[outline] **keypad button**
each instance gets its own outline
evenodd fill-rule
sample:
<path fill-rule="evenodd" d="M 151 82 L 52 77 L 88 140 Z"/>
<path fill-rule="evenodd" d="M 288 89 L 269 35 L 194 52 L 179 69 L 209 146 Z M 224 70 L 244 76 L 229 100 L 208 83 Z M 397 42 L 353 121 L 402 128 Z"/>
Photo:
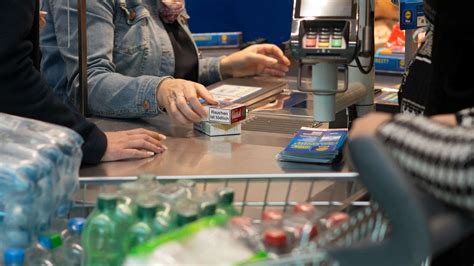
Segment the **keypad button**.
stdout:
<path fill-rule="evenodd" d="M 343 47 L 342 46 L 342 40 L 340 39 L 333 39 L 331 43 L 331 46 L 337 48 Z"/>
<path fill-rule="evenodd" d="M 312 48 L 316 47 L 316 38 L 307 38 L 305 42 L 305 46 L 308 48 Z"/>
<path fill-rule="evenodd" d="M 325 48 L 329 47 L 329 42 L 319 42 L 318 45 L 318 47 Z"/>

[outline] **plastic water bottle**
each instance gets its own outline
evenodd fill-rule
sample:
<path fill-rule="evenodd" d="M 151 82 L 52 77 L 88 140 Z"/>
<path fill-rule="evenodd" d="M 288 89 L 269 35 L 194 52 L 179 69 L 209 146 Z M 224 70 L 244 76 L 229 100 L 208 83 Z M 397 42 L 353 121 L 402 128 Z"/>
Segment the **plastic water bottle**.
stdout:
<path fill-rule="evenodd" d="M 85 222 L 85 219 L 81 218 L 73 218 L 68 221 L 67 229 L 63 231 L 61 235 L 63 242 L 62 246 L 59 251 L 54 253 L 54 260 L 58 265 L 71 266 L 82 266 L 84 257 L 84 252 L 81 243 L 81 236 Z"/>
<path fill-rule="evenodd" d="M 188 199 L 183 199 L 178 202 L 175 207 L 176 211 L 176 224 L 179 228 L 180 227 L 195 221 L 198 219 L 199 215 L 199 208 L 197 204 L 195 202 Z"/>
<path fill-rule="evenodd" d="M 53 256 L 55 249 L 59 248 L 62 244 L 62 242 L 60 234 L 54 233 L 48 233 L 38 236 L 38 243 L 31 249 L 27 252 L 26 263 L 28 265 L 37 265 L 46 266 L 55 265 L 55 262 Z"/>
<path fill-rule="evenodd" d="M 122 248 L 121 241 L 121 236 L 126 230 L 126 224 L 131 221 L 124 220 L 125 215 L 119 214 L 117 207 L 117 197 L 114 195 L 102 194 L 98 196 L 97 204 L 97 208 L 92 212 L 85 225 L 81 243 L 85 253 L 85 265 L 121 265 L 125 255 Z"/>
<path fill-rule="evenodd" d="M 216 190 L 216 194 L 218 198 L 218 206 L 216 212 L 217 214 L 221 214 L 231 216 L 237 216 L 241 214 L 236 210 L 234 206 L 233 207 L 234 195 L 235 193 L 233 189 L 228 187 L 227 187 Z"/>
<path fill-rule="evenodd" d="M 145 242 L 154 236 L 157 235 L 158 231 L 161 231 L 160 225 L 156 224 L 157 204 L 153 203 L 142 203 L 137 205 L 137 215 L 138 219 L 128 230 L 125 236 L 124 245 L 124 250 L 127 252 L 134 247 L 139 245 Z"/>
<path fill-rule="evenodd" d="M 214 193 L 206 193 L 206 192 L 202 194 L 193 198 L 193 202 L 194 201 L 198 204 L 199 210 L 199 216 L 201 217 L 205 217 L 215 215 L 217 208 L 217 199 Z"/>
<path fill-rule="evenodd" d="M 3 257 L 1 262 L 6 266 L 20 266 L 24 265 L 25 257 L 25 251 L 22 249 L 17 249 L 14 248 L 10 249 L 6 249 L 3 253 Z"/>

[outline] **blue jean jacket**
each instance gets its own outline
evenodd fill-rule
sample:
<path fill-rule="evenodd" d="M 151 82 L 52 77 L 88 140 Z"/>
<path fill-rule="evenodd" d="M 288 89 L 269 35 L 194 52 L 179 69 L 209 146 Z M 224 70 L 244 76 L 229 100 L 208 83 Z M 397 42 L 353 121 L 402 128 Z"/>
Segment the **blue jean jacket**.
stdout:
<path fill-rule="evenodd" d="M 175 60 L 172 44 L 158 14 L 158 0 L 87 0 L 88 71 L 89 111 L 94 115 L 125 118 L 146 117 L 157 115 L 159 111 L 156 95 L 160 83 L 165 79 L 174 76 Z M 77 11 L 77 0 L 43 0 L 43 10 L 48 12 L 46 19 L 47 23 L 40 36 L 43 74 L 48 83 L 54 88 L 55 93 L 67 101 L 74 103 L 79 95 L 75 95 L 79 82 L 78 56 Z M 220 81 L 219 58 L 199 59 L 199 82 L 205 85 Z M 179 23 L 192 38 L 189 30 L 182 19 L 178 19 Z"/>

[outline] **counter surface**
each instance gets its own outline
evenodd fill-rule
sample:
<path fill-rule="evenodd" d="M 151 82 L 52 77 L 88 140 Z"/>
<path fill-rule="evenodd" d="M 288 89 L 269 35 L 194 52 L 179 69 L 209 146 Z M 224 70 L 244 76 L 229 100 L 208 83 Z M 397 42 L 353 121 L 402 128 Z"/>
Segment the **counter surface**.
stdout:
<path fill-rule="evenodd" d="M 188 177 L 227 176 L 241 177 L 261 175 L 268 177 L 289 174 L 297 176 L 303 176 L 310 173 L 311 177 L 352 179 L 356 177 L 356 173 L 342 171 L 342 165 L 323 165 L 280 162 L 274 158 L 287 144 L 293 135 L 243 130 L 241 135 L 218 137 L 209 137 L 195 130 L 190 126 L 172 125 L 165 114 L 154 118 L 143 120 L 121 120 L 96 118 L 90 119 L 105 131 L 113 131 L 129 129 L 140 127 L 159 131 L 169 137 L 163 142 L 170 150 L 149 159 L 102 163 L 97 166 L 83 166 L 79 174 L 82 178 L 123 177 L 131 177 L 146 173 L 154 174 L 160 176 L 184 176 Z"/>

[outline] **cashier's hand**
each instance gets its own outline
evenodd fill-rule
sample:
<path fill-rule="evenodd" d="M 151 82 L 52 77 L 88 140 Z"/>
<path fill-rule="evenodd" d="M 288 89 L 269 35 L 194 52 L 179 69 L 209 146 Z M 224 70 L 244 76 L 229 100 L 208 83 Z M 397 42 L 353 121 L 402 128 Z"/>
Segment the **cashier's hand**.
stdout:
<path fill-rule="evenodd" d="M 223 77 L 241 77 L 265 74 L 277 77 L 283 77 L 289 69 L 290 62 L 289 60 L 278 47 L 272 44 L 259 44 L 257 45 L 253 45 L 241 51 L 232 54 L 221 59 L 220 64 L 221 73 Z"/>
<path fill-rule="evenodd" d="M 373 112 L 355 120 L 349 133 L 349 138 L 352 138 L 368 136 L 373 136 L 376 134 L 378 127 L 387 122 L 392 118 L 391 114 L 379 112 Z"/>
<path fill-rule="evenodd" d="M 105 132 L 107 139 L 107 148 L 102 160 L 103 162 L 108 161 L 114 161 L 128 159 L 141 159 L 151 157 L 157 154 L 162 153 L 168 148 L 159 141 L 161 141 L 167 138 L 165 136 L 156 132 L 140 128 L 126 131 L 110 132 Z"/>
<path fill-rule="evenodd" d="M 194 82 L 181 79 L 167 79 L 162 81 L 158 89 L 157 97 L 158 103 L 164 107 L 172 120 L 181 124 L 196 123 L 201 122 L 207 115 L 207 111 L 199 101 L 199 98 L 205 99 L 207 103 L 213 105 L 217 104 L 217 103 L 206 88 L 202 85 Z"/>

